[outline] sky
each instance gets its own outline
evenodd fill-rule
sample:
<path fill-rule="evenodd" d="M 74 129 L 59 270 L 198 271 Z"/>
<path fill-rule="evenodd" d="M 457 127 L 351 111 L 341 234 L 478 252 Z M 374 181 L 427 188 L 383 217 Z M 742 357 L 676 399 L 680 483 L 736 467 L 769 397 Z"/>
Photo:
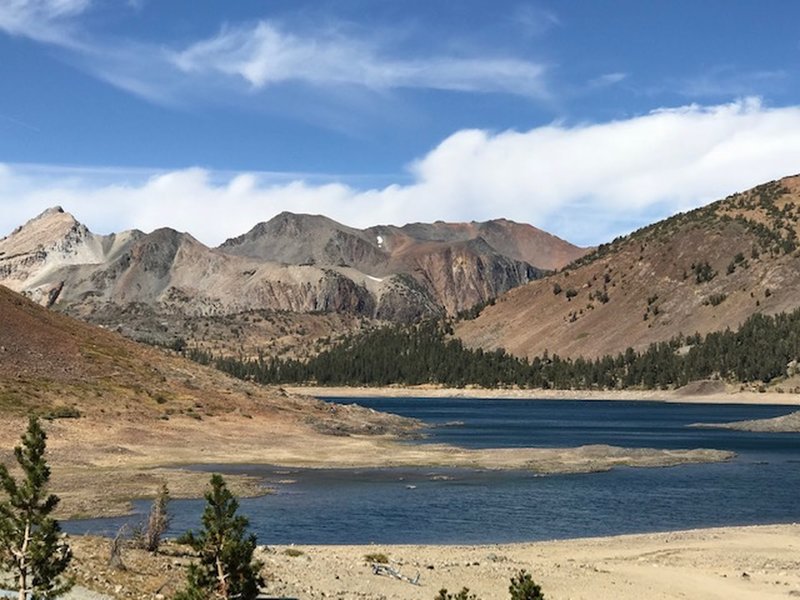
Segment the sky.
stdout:
<path fill-rule="evenodd" d="M 0 237 L 52 205 L 61 205 L 97 233 L 170 226 L 214 246 L 283 211 L 322 214 L 356 227 L 424 221 L 480 221 L 502 217 L 535 225 L 579 245 L 598 245 L 654 221 L 800 170 L 800 4 L 792 0 L 608 0 L 547 2 L 516 0 L 169 0 L 0 0 Z"/>

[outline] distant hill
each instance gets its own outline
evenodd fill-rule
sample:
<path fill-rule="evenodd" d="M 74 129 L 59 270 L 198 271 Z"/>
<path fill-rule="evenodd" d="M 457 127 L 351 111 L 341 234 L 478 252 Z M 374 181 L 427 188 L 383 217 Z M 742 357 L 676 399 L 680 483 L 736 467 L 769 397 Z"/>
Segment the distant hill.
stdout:
<path fill-rule="evenodd" d="M 797 248 L 800 231 L 800 175 L 767 183 L 690 212 L 674 216 L 602 246 L 557 273 L 509 291 L 473 319 L 456 324 L 456 335 L 469 346 L 487 349 L 503 348 L 514 355 L 532 357 L 556 353 L 563 357 L 597 357 L 624 352 L 629 346 L 640 351 L 653 342 L 668 340 L 681 333 L 688 335 L 736 328 L 754 313 L 773 314 L 800 308 L 800 253 Z"/>
<path fill-rule="evenodd" d="M 314 341 L 302 331 L 316 330 L 320 337 L 357 328 L 361 319 L 402 322 L 454 314 L 485 302 L 514 287 L 540 277 L 548 269 L 557 268 L 588 252 L 535 228 L 504 220 L 458 224 L 436 223 L 354 230 L 322 216 L 281 214 L 212 250 L 189 235 L 165 228 L 147 234 L 135 230 L 104 236 L 95 234 L 57 206 L 31 220 L 0 241 L 0 283 L 35 300 L 84 319 L 118 329 L 131 337 L 166 342 L 172 339 L 213 339 L 221 321 L 247 338 L 260 337 L 261 344 L 282 335 L 294 335 L 284 327 L 251 327 L 276 314 L 309 315 L 291 325 L 300 339 Z M 339 315 L 342 319 L 317 319 L 321 315 Z M 237 340 L 230 340 L 228 350 L 238 347 Z"/>

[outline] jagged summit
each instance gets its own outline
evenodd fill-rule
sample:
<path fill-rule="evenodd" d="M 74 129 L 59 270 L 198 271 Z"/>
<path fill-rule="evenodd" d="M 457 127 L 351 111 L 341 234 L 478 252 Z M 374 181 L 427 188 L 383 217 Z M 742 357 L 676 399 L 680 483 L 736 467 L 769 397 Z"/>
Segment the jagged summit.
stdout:
<path fill-rule="evenodd" d="M 39 248 L 45 248 L 61 241 L 70 236 L 80 235 L 87 231 L 71 214 L 64 211 L 62 207 L 56 206 L 47 209 L 21 226 L 17 228 L 10 234 L 4 238 L 0 239 L 0 253 L 4 250 L 9 254 L 9 249 L 13 249 L 14 253 L 24 253 L 31 252 Z"/>
<path fill-rule="evenodd" d="M 55 214 L 60 214 L 65 212 L 63 208 L 59 205 L 55 205 L 55 206 L 49 208 L 42 212 L 39 216 L 39 217 L 43 217 L 43 216 Z"/>

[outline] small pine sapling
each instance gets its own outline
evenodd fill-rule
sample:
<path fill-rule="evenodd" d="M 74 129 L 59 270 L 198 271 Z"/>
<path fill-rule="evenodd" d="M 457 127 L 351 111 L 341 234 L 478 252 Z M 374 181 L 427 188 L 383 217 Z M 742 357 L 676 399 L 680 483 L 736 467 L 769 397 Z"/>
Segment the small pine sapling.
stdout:
<path fill-rule="evenodd" d="M 179 543 L 185 543 L 199 554 L 199 563 L 191 563 L 187 575 L 187 588 L 175 596 L 175 600 L 253 600 L 259 595 L 259 589 L 264 583 L 259 573 L 262 563 L 252 560 L 256 544 L 255 535 L 245 536 L 249 521 L 245 517 L 236 515 L 239 503 L 228 489 L 221 475 L 215 474 L 211 478 L 211 490 L 205 494 L 206 507 L 202 516 L 203 530 L 196 534 L 190 531 L 179 539 Z"/>

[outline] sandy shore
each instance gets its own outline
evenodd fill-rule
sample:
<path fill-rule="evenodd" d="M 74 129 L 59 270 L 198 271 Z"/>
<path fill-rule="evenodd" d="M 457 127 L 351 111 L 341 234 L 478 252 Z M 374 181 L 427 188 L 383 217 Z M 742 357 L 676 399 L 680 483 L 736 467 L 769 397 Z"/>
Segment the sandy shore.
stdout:
<path fill-rule="evenodd" d="M 794 524 L 751 527 L 734 527 L 614 537 L 500 545 L 462 546 L 369 545 L 365 546 L 276 546 L 259 549 L 258 556 L 263 562 L 268 596 L 304 599 L 373 600 L 431 600 L 443 586 L 453 593 L 466 586 L 484 600 L 507 600 L 509 578 L 523 568 L 531 573 L 549 600 L 765 600 L 800 596 L 800 526 Z M 151 600 L 159 593 L 168 597 L 183 586 L 186 566 L 192 558 L 181 548 L 169 543 L 157 557 L 133 548 L 122 553 L 127 571 L 112 571 L 108 566 L 108 539 L 76 537 L 71 541 L 76 556 L 71 571 L 82 586 L 116 599 Z M 371 564 L 364 557 L 369 554 L 385 554 L 392 569 L 413 579 L 419 572 L 419 586 L 374 573 Z M 81 600 L 98 596 L 75 595 Z"/>
<path fill-rule="evenodd" d="M 327 598 L 373 600 L 431 600 L 443 586 L 453 593 L 466 586 L 483 600 L 507 599 L 509 578 L 520 569 L 526 569 L 542 587 L 547 599 L 625 600 L 716 599 L 722 600 L 786 598 L 800 595 L 800 525 L 777 525 L 773 526 L 720 528 L 666 533 L 521 544 L 476 546 L 318 546 L 272 547 L 262 556 L 274 581 L 268 588 L 272 594 L 307 599 Z M 370 553 L 384 553 L 391 567 L 412 578 L 420 574 L 418 586 L 374 573 L 364 557 Z"/>
<path fill-rule="evenodd" d="M 704 386 L 693 384 L 684 389 L 672 390 L 623 390 L 617 391 L 577 390 L 506 389 L 458 388 L 445 388 L 433 386 L 389 387 L 319 387 L 305 386 L 287 387 L 288 392 L 315 397 L 338 398 L 378 397 L 408 397 L 500 399 L 535 399 L 550 400 L 559 399 L 580 400 L 631 401 L 640 400 L 679 403 L 758 404 L 772 404 L 792 406 L 800 406 L 800 394 L 789 393 L 741 391 L 731 386 L 717 385 Z"/>

